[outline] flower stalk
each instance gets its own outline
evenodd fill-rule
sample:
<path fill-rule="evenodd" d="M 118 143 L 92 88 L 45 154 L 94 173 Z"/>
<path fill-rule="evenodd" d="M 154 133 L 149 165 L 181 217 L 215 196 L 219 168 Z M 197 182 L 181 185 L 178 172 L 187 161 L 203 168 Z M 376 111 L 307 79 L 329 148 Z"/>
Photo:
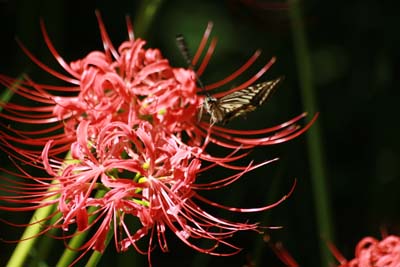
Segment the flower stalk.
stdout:
<path fill-rule="evenodd" d="M 309 154 L 309 160 L 314 199 L 318 230 L 318 234 L 320 238 L 321 266 L 328 266 L 332 261 L 332 257 L 325 245 L 327 241 L 333 241 L 333 228 L 332 224 L 329 194 L 327 187 L 327 177 L 324 164 L 325 166 L 324 154 L 322 148 L 320 126 L 317 121 L 307 134 L 307 142 Z M 297 0 L 289 0 L 289 10 L 291 19 L 295 53 L 300 84 L 302 98 L 305 109 L 313 113 L 318 110 L 315 98 L 315 92 L 313 84 L 312 69 L 305 31 L 301 11 L 300 2 Z"/>
<path fill-rule="evenodd" d="M 54 205 L 48 205 L 50 206 L 45 206 L 36 210 L 33 215 L 18 243 L 11 256 L 6 266 L 9 267 L 21 267 L 25 266 L 25 262 L 29 254 L 32 250 L 36 242 L 38 237 L 44 228 L 41 222 L 47 219 L 50 214 L 54 211 L 55 207 Z M 53 200 L 58 197 L 55 195 L 48 200 Z"/>

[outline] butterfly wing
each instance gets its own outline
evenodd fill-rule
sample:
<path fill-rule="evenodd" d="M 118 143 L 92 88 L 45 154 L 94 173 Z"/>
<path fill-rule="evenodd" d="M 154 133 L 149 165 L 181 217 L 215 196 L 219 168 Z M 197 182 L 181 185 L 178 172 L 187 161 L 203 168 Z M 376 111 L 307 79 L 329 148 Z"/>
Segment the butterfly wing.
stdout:
<path fill-rule="evenodd" d="M 219 113 L 223 112 L 224 116 L 219 122 L 226 123 L 236 117 L 241 116 L 249 112 L 254 111 L 258 107 L 262 105 L 272 94 L 275 90 L 276 86 L 284 77 L 279 77 L 279 78 L 269 81 L 257 84 L 240 90 L 225 96 L 219 99 L 215 106 L 219 109 Z"/>
<path fill-rule="evenodd" d="M 277 87 L 277 86 L 284 78 L 283 76 L 273 80 L 258 84 L 257 85 L 251 87 L 255 87 L 254 90 L 256 92 L 254 98 L 252 99 L 252 103 L 257 106 L 260 106 L 270 97 Z"/>

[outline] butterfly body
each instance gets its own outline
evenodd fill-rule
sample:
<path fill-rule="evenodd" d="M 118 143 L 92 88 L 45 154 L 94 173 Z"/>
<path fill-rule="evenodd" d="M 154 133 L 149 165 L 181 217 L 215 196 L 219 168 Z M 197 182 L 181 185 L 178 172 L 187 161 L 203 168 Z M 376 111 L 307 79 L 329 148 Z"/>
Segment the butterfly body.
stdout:
<path fill-rule="evenodd" d="M 211 118 L 211 124 L 220 123 L 225 124 L 235 118 L 246 114 L 254 110 L 261 105 L 271 96 L 275 89 L 277 84 L 284 78 L 280 77 L 273 80 L 257 84 L 234 92 L 218 99 L 208 95 L 205 98 L 203 106 Z"/>

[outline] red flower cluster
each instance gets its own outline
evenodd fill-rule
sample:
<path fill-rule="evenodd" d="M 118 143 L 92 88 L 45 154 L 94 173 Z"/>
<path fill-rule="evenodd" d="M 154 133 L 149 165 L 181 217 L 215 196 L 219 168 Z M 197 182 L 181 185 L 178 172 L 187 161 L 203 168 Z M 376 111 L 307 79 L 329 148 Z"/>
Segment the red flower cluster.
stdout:
<path fill-rule="evenodd" d="M 345 260 L 345 259 L 335 248 L 331 248 L 334 254 L 340 263 L 340 267 L 396 267 L 400 266 L 400 237 L 391 235 L 386 237 L 380 241 L 372 237 L 366 237 L 361 240 L 357 245 L 355 251 L 355 258 L 350 261 Z"/>
<path fill-rule="evenodd" d="M 92 249 L 104 252 L 106 236 L 113 230 L 116 249 L 123 252 L 133 245 L 138 251 L 150 255 L 155 237 L 163 251 L 168 250 L 165 232 L 168 227 L 187 245 L 201 252 L 217 255 L 231 255 L 240 249 L 226 241 L 234 232 L 244 230 L 259 230 L 258 224 L 233 222 L 215 217 L 196 205 L 195 200 L 236 212 L 254 212 L 268 209 L 280 203 L 285 197 L 272 205 L 253 209 L 229 208 L 210 201 L 200 196 L 197 191 L 215 189 L 228 185 L 238 179 L 244 174 L 269 162 L 236 167 L 233 162 L 248 155 L 248 149 L 260 145 L 275 144 L 289 140 L 301 134 L 311 125 L 312 121 L 302 128 L 294 124 L 306 115 L 304 114 L 273 128 L 250 131 L 232 130 L 198 121 L 197 114 L 204 98 L 199 95 L 194 73 L 191 69 L 173 68 L 157 49 L 144 49 L 145 41 L 134 38 L 132 27 L 127 19 L 129 39 L 115 49 L 110 40 L 98 12 L 97 14 L 104 50 L 91 52 L 85 58 L 69 64 L 63 60 L 52 44 L 42 22 L 41 26 L 45 41 L 54 57 L 69 75 L 65 75 L 49 68 L 35 57 L 21 44 L 22 49 L 39 67 L 72 86 L 56 86 L 35 83 L 28 78 L 18 84 L 11 78 L 0 75 L 0 82 L 7 87 L 14 88 L 15 94 L 33 102 L 32 106 L 21 105 L 14 103 L 3 103 L 1 117 L 10 121 L 43 126 L 39 130 L 27 131 L 2 124 L 0 135 L 1 149 L 9 154 L 18 172 L 2 168 L 2 171 L 20 178 L 15 180 L 4 177 L 8 182 L 2 189 L 3 193 L 0 199 L 5 202 L 22 204 L 24 207 L 0 206 L 2 210 L 25 211 L 56 204 L 56 212 L 51 215 L 61 214 L 60 218 L 43 230 L 43 233 L 56 226 L 64 231 L 63 238 L 69 238 L 68 232 L 76 226 L 79 232 L 95 229 L 94 233 L 80 249 L 86 252 Z M 237 174 L 206 184 L 195 183 L 199 173 L 217 165 L 236 170 Z M 216 88 L 234 79 L 251 65 L 261 53 L 257 52 L 240 69 L 224 80 L 206 87 L 207 90 Z M 208 154 L 204 149 L 211 142 L 233 150 L 228 155 L 220 158 Z M 47 177 L 31 177 L 19 162 L 45 170 Z M 272 65 L 274 58 L 251 79 L 233 90 L 238 90 L 253 83 Z M 216 43 L 213 39 L 198 72 L 199 76 L 207 64 Z M 194 61 L 194 65 L 204 48 L 211 31 L 211 23 L 206 32 Z M 149 235 L 149 245 L 144 251 L 137 247 L 137 241 Z M 201 247 L 196 241 L 206 238 L 215 242 L 209 247 Z M 141 227 L 126 223 L 126 217 L 135 217 Z M 220 243 L 233 250 L 219 251 Z M 59 155 L 68 151 L 72 153 L 64 160 Z"/>

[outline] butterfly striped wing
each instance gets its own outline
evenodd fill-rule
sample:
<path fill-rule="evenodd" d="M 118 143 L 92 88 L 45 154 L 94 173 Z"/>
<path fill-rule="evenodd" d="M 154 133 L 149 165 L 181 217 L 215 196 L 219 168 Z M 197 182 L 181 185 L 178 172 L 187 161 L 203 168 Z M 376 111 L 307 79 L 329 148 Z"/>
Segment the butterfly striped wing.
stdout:
<path fill-rule="evenodd" d="M 279 77 L 279 78 L 269 81 L 257 84 L 240 90 L 225 96 L 221 98 L 217 99 L 208 96 L 205 100 L 205 108 L 211 116 L 211 123 L 220 123 L 224 124 L 235 118 L 243 115 L 249 112 L 253 111 L 258 107 L 262 105 L 272 94 L 275 90 L 276 86 L 284 77 Z"/>

